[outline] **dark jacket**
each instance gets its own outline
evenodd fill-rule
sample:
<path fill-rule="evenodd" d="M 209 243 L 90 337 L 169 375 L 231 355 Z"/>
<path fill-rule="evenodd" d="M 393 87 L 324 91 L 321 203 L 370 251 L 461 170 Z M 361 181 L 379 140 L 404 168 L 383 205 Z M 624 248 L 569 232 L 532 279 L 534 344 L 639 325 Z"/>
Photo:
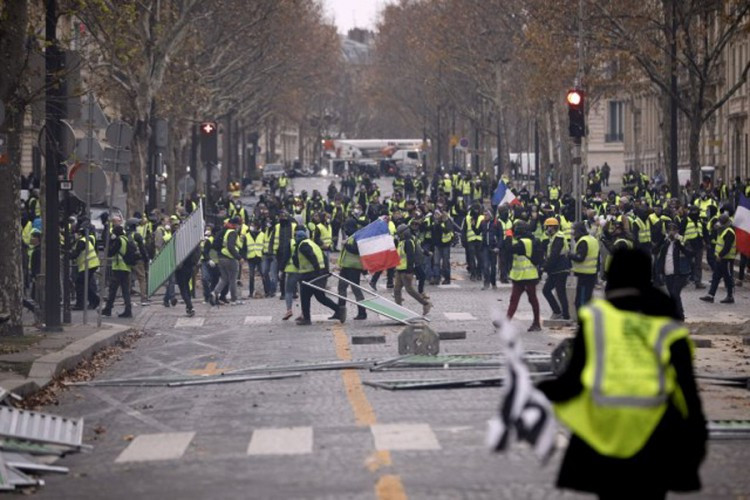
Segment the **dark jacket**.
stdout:
<path fill-rule="evenodd" d="M 673 274 L 682 275 L 691 275 L 691 262 L 694 255 L 694 251 L 677 240 L 666 239 L 659 248 L 659 252 L 657 258 L 657 269 L 665 272 L 669 270 L 664 269 L 666 262 L 666 256 L 670 245 L 674 244 L 673 256 L 674 268 L 672 271 Z"/>
<path fill-rule="evenodd" d="M 698 468 L 705 455 L 706 424 L 694 377 L 690 348 L 687 341 L 679 340 L 670 347 L 671 363 L 676 371 L 677 381 L 684 395 L 688 410 L 688 418 L 684 420 L 674 405 L 670 401 L 666 413 L 643 449 L 627 460 L 602 456 L 576 435 L 572 435 L 557 480 L 557 487 L 597 493 L 619 494 L 628 499 L 628 487 L 643 491 L 695 491 L 701 488 Z M 552 402 L 563 402 L 576 396 L 582 391 L 581 374 L 586 364 L 586 349 L 580 324 L 574 342 L 570 363 L 566 371 L 556 379 L 540 383 L 539 388 Z M 609 301 L 620 310 L 640 312 L 647 315 L 677 318 L 675 303 L 666 295 L 655 289 L 649 289 L 640 296 L 618 298 Z"/>
<path fill-rule="evenodd" d="M 404 239 L 404 251 L 406 259 L 406 268 L 397 272 L 414 273 L 415 261 L 415 248 L 416 246 L 413 238 Z"/>
<path fill-rule="evenodd" d="M 547 256 L 544 265 L 544 270 L 549 274 L 555 274 L 563 272 L 567 272 L 571 269 L 571 265 L 567 255 L 562 252 L 564 245 L 563 237 L 551 237 L 548 244 L 549 246 Z"/>

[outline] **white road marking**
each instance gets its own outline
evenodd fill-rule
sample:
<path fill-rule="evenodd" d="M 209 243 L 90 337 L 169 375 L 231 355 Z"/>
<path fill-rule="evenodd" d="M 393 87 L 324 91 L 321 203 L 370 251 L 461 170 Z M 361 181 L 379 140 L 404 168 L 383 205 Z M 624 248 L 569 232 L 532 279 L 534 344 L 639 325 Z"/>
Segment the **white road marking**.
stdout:
<path fill-rule="evenodd" d="M 462 312 L 446 312 L 443 313 L 447 320 L 454 321 L 472 321 L 478 319 L 470 313 Z"/>
<path fill-rule="evenodd" d="M 117 463 L 155 461 L 178 459 L 182 457 L 194 436 L 196 432 L 173 432 L 171 433 L 145 434 L 137 436 L 121 454 L 120 454 L 115 461 Z"/>
<path fill-rule="evenodd" d="M 181 317 L 177 319 L 175 324 L 175 328 L 186 327 L 202 327 L 206 318 L 200 317 Z"/>
<path fill-rule="evenodd" d="M 244 320 L 244 324 L 247 325 L 270 324 L 272 320 L 272 316 L 246 316 Z"/>
<path fill-rule="evenodd" d="M 292 428 L 274 428 L 258 429 L 254 431 L 247 451 L 247 455 L 299 455 L 312 453 L 313 441 L 313 429 L 310 427 L 294 427 Z"/>
<path fill-rule="evenodd" d="M 444 289 L 457 289 L 462 287 L 458 284 L 452 283 L 450 284 L 442 285 L 444 284 L 437 285 L 437 288 Z"/>
<path fill-rule="evenodd" d="M 375 424 L 370 427 L 374 438 L 375 446 L 377 450 L 439 450 L 441 447 L 435 435 L 428 424 Z"/>
<path fill-rule="evenodd" d="M 328 318 L 331 316 L 328 314 L 312 314 L 311 317 L 311 321 L 316 322 L 324 321 L 328 321 Z"/>

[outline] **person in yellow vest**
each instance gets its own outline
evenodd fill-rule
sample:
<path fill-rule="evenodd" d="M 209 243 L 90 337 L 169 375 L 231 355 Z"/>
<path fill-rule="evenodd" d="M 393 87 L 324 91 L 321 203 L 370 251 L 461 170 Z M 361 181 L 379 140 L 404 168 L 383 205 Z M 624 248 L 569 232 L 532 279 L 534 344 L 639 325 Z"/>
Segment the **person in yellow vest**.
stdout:
<path fill-rule="evenodd" d="M 287 172 L 283 172 L 279 178 L 278 183 L 279 191 L 282 198 L 286 195 L 289 184 L 289 178 L 286 173 Z"/>
<path fill-rule="evenodd" d="M 471 207 L 465 218 L 464 225 L 467 260 L 467 266 L 470 276 L 470 281 L 481 281 L 483 268 L 481 247 L 482 239 L 480 227 L 484 219 L 484 215 L 480 214 L 480 205 L 476 201 Z"/>
<path fill-rule="evenodd" d="M 82 310 L 85 306 L 85 301 L 88 300 L 88 307 L 91 309 L 98 307 L 100 301 L 96 277 L 100 262 L 96 249 L 95 238 L 93 234 L 93 228 L 88 228 L 82 225 L 78 230 L 78 236 L 70 254 L 71 260 L 75 262 L 77 271 L 75 283 L 76 304 L 70 309 L 75 310 Z M 88 273 L 88 293 L 87 297 L 84 296 L 86 273 Z M 88 231 L 88 243 L 86 240 L 86 235 Z"/>
<path fill-rule="evenodd" d="M 565 234 L 560 230 L 559 221 L 553 217 L 544 220 L 544 227 L 549 239 L 547 247 L 544 269 L 547 273 L 547 279 L 543 288 L 542 292 L 553 312 L 551 319 L 555 320 L 559 319 L 570 320 L 566 285 L 571 266 L 568 258 L 569 248 L 569 242 Z M 553 291 L 558 295 L 556 299 Z"/>
<path fill-rule="evenodd" d="M 237 286 L 237 277 L 239 268 L 241 241 L 239 237 L 238 229 L 241 224 L 241 219 L 235 215 L 225 226 L 223 232 L 215 237 L 221 238 L 221 247 L 219 254 L 218 266 L 220 274 L 220 279 L 213 291 L 211 299 L 212 305 L 217 305 L 219 296 L 225 285 L 229 285 L 229 291 L 233 305 L 242 304 L 241 298 L 238 293 Z"/>
<path fill-rule="evenodd" d="M 303 326 L 311 324 L 310 306 L 313 295 L 319 303 L 331 309 L 335 313 L 328 319 L 338 319 L 342 324 L 346 320 L 341 315 L 338 305 L 334 302 L 321 290 L 306 285 L 307 282 L 324 275 L 327 271 L 327 266 L 322 249 L 313 241 L 309 238 L 306 231 L 302 229 L 295 232 L 295 240 L 296 244 L 291 259 L 298 274 L 300 289 L 300 297 L 302 316 L 295 321 L 297 325 Z"/>
<path fill-rule="evenodd" d="M 421 295 L 414 286 L 414 277 L 417 258 L 416 253 L 418 250 L 410 229 L 406 224 L 400 224 L 397 229 L 396 234 L 398 241 L 397 249 L 399 254 L 400 259 L 399 263 L 396 267 L 396 271 L 394 287 L 394 294 L 395 302 L 400 305 L 403 303 L 402 290 L 405 288 L 408 294 L 423 306 L 422 316 L 426 316 L 432 307 L 432 303 Z"/>
<path fill-rule="evenodd" d="M 569 365 L 558 378 L 540 383 L 538 387 L 552 403 L 558 419 L 571 430 L 572 435 L 558 475 L 557 487 L 593 493 L 602 498 L 664 498 L 668 491 L 699 491 L 701 486 L 698 470 L 705 455 L 707 434 L 705 418 L 693 373 L 693 347 L 687 328 L 677 321 L 677 311 L 671 299 L 651 285 L 650 259 L 639 250 L 621 250 L 614 255 L 605 294 L 607 298 L 594 300 L 579 310 L 579 329 L 574 339 Z"/>
<path fill-rule="evenodd" d="M 529 327 L 528 332 L 541 331 L 540 314 L 539 304 L 536 292 L 536 287 L 539 281 L 539 271 L 532 261 L 534 240 L 527 223 L 519 220 L 514 227 L 514 237 L 511 249 L 513 259 L 509 276 L 512 283 L 511 295 L 507 312 L 508 319 L 512 319 L 517 309 L 522 294 L 526 293 L 533 310 L 533 324 Z"/>
<path fill-rule="evenodd" d="M 132 318 L 132 311 L 130 293 L 130 276 L 131 268 L 125 261 L 125 256 L 127 251 L 128 239 L 122 226 L 118 225 L 113 227 L 108 256 L 112 259 L 112 274 L 110 281 L 109 294 L 104 309 L 102 309 L 102 315 L 111 317 L 113 304 L 117 293 L 119 287 L 125 304 L 125 310 L 117 316 L 120 318 Z"/>
<path fill-rule="evenodd" d="M 694 255 L 692 265 L 692 280 L 695 284 L 696 289 L 703 289 L 707 286 L 702 283 L 702 272 L 703 252 L 704 248 L 703 241 L 703 225 L 699 216 L 699 208 L 696 206 L 690 206 L 687 215 L 681 228 L 684 244 L 690 248 Z"/>
<path fill-rule="evenodd" d="M 700 298 L 703 301 L 713 303 L 715 295 L 719 286 L 719 282 L 723 280 L 727 291 L 727 296 L 719 302 L 726 304 L 734 304 L 734 293 L 733 264 L 736 257 L 736 234 L 730 218 L 728 214 L 722 213 L 719 217 L 716 230 L 718 236 L 715 249 L 716 262 L 713 271 L 712 280 L 707 295 Z"/>
<path fill-rule="evenodd" d="M 353 235 L 356 230 L 356 225 L 352 223 L 347 222 L 344 227 L 345 239 L 337 263 L 340 269 L 340 273 L 343 280 L 339 280 L 338 287 L 338 295 L 342 297 L 347 297 L 347 288 L 351 287 L 353 293 L 355 298 L 358 302 L 365 299 L 364 294 L 359 286 L 363 268 L 360 260 L 358 247 Z M 367 319 L 367 313 L 364 307 L 358 305 L 358 313 L 354 320 L 363 320 Z M 340 314 L 346 318 L 346 300 L 339 298 L 338 303 Z M 352 283 L 357 286 L 351 286 L 348 282 Z"/>
<path fill-rule="evenodd" d="M 207 223 L 204 233 L 204 238 L 201 244 L 201 280 L 204 299 L 204 303 L 210 303 L 212 292 L 218 282 L 220 275 L 216 263 L 218 260 L 218 253 L 214 247 L 214 234 L 213 225 Z"/>
<path fill-rule="evenodd" d="M 261 266 L 266 234 L 258 229 L 256 222 L 251 221 L 247 232 L 244 236 L 244 244 L 245 256 L 248 264 L 249 298 L 254 298 L 255 278 L 256 270 L 259 275 L 261 274 Z M 264 280 L 264 295 L 268 293 L 267 285 Z"/>
<path fill-rule="evenodd" d="M 30 242 L 28 250 L 28 264 L 29 292 L 28 296 L 33 302 L 38 302 L 36 283 L 36 276 L 41 273 L 41 242 L 42 234 L 39 230 L 35 229 L 31 231 Z"/>
<path fill-rule="evenodd" d="M 575 244 L 569 256 L 572 264 L 572 270 L 577 279 L 575 299 L 575 306 L 577 309 L 584 305 L 591 300 L 597 279 L 600 246 L 598 240 L 588 234 L 585 224 L 581 222 L 573 224 L 573 233 Z"/>

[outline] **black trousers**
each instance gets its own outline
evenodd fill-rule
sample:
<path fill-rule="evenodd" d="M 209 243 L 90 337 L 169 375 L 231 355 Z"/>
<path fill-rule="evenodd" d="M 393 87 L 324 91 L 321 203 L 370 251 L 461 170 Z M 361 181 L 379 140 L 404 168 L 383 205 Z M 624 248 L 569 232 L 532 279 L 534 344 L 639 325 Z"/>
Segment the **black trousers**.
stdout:
<path fill-rule="evenodd" d="M 106 305 L 106 310 L 111 310 L 117 293 L 118 288 L 120 287 L 126 310 L 131 310 L 130 285 L 130 272 L 121 270 L 113 270 L 110 277 L 109 294 Z"/>
<path fill-rule="evenodd" d="M 575 307 L 578 309 L 590 301 L 592 298 L 597 279 L 597 274 L 577 274 L 577 282 L 575 298 Z"/>
<path fill-rule="evenodd" d="M 96 278 L 96 273 L 98 268 L 88 269 L 89 276 L 88 291 L 88 304 L 92 307 L 98 306 L 99 302 L 98 290 Z M 81 308 L 85 306 L 86 297 L 84 295 L 86 270 L 76 273 L 75 286 L 76 302 L 75 306 Z M 34 295 L 31 297 L 35 299 Z"/>
<path fill-rule="evenodd" d="M 542 290 L 544 296 L 552 310 L 556 314 L 562 314 L 564 319 L 570 319 L 566 288 L 566 284 L 568 276 L 568 272 L 560 272 L 558 273 L 549 274 Z M 557 300 L 553 292 L 553 291 L 557 294 Z"/>
<path fill-rule="evenodd" d="M 334 313 L 338 313 L 338 307 L 336 303 L 327 296 L 325 292 L 305 285 L 303 282 L 309 281 L 319 276 L 319 273 L 306 273 L 301 275 L 300 276 L 299 287 L 300 285 L 300 298 L 303 318 L 310 320 L 310 309 L 312 296 L 315 296 L 316 300 L 320 303 L 331 309 Z"/>
<path fill-rule="evenodd" d="M 734 288 L 733 269 L 733 260 L 725 259 L 717 259 L 716 265 L 714 267 L 711 284 L 709 290 L 709 295 L 713 296 L 716 294 L 720 281 L 723 280 L 727 290 L 727 297 L 733 297 Z"/>
<path fill-rule="evenodd" d="M 187 311 L 193 309 L 191 292 L 190 287 L 190 281 L 192 277 L 192 269 L 190 268 L 186 269 L 180 268 L 175 271 L 175 279 L 181 296 L 186 306 Z"/>
<path fill-rule="evenodd" d="M 684 321 L 685 317 L 684 310 L 681 298 L 682 289 L 686 286 L 688 277 L 687 275 L 678 275 L 675 274 L 671 275 L 665 275 L 664 278 L 665 284 L 669 295 L 675 303 L 680 319 Z"/>
<path fill-rule="evenodd" d="M 358 301 L 364 300 L 364 294 L 361 289 L 354 287 L 339 279 L 338 288 L 338 294 L 344 297 L 347 297 L 347 289 L 351 286 L 354 297 Z M 358 285 L 360 284 L 361 270 L 349 268 L 342 268 L 339 275 L 346 280 Z M 358 306 L 358 315 L 366 315 L 366 310 L 363 306 Z M 341 307 L 346 305 L 346 301 L 340 298 L 338 301 L 338 306 Z"/>
<path fill-rule="evenodd" d="M 691 263 L 692 267 L 692 279 L 696 284 L 701 283 L 702 279 L 702 270 L 703 248 L 703 244 L 694 244 L 692 249 L 695 253 L 693 259 Z"/>
<path fill-rule="evenodd" d="M 256 269 L 259 276 L 261 273 L 261 258 L 255 258 L 247 261 L 248 267 L 248 277 L 249 285 L 248 289 L 250 298 L 252 298 L 254 294 L 255 284 L 255 279 Z M 264 293 L 268 293 L 268 288 L 266 283 L 263 279 Z"/>

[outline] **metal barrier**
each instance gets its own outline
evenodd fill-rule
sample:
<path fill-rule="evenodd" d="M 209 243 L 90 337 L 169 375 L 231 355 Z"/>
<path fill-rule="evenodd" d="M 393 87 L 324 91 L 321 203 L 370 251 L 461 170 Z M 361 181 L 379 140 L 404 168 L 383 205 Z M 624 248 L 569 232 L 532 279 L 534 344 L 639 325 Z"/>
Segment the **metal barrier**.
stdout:
<path fill-rule="evenodd" d="M 176 269 L 200 244 L 204 237 L 204 230 L 203 207 L 201 202 L 198 208 L 184 220 L 169 242 L 165 245 L 150 263 L 148 277 L 148 296 L 152 296 L 158 288 L 167 282 Z"/>

